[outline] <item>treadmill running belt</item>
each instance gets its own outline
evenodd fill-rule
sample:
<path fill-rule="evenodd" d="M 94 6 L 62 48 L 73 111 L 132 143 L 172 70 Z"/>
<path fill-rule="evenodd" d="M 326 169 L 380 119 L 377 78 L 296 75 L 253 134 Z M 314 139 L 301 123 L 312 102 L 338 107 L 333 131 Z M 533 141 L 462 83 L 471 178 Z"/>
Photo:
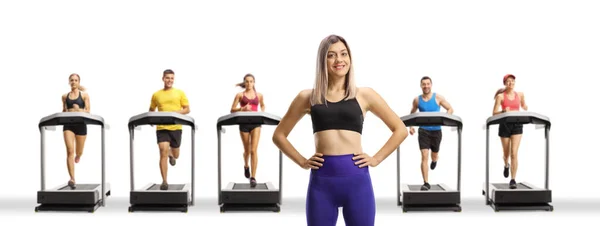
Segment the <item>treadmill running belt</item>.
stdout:
<path fill-rule="evenodd" d="M 170 184 L 169 183 L 168 190 L 182 190 L 184 187 L 184 185 L 180 184 Z M 146 190 L 160 190 L 160 188 L 161 184 L 155 184 Z"/>
<path fill-rule="evenodd" d="M 498 189 L 507 189 L 513 190 L 509 188 L 509 184 L 507 183 L 494 183 L 493 185 Z M 517 183 L 517 189 L 531 189 L 531 188 L 527 186 L 522 184 L 523 183 Z"/>
<path fill-rule="evenodd" d="M 235 189 L 258 189 L 267 190 L 267 188 L 266 184 L 262 183 L 258 183 L 257 182 L 256 187 L 252 188 L 250 186 L 250 184 L 241 184 L 235 183 L 233 187 L 234 191 Z"/>
<path fill-rule="evenodd" d="M 444 190 L 441 186 L 437 185 L 431 185 L 430 183 L 431 187 L 429 190 L 430 191 L 444 191 Z M 412 191 L 420 191 L 422 185 L 408 185 L 409 189 Z"/>
<path fill-rule="evenodd" d="M 95 184 L 76 184 L 76 188 L 75 189 L 71 189 L 68 185 L 66 185 L 58 190 L 92 190 L 100 186 L 101 185 Z"/>

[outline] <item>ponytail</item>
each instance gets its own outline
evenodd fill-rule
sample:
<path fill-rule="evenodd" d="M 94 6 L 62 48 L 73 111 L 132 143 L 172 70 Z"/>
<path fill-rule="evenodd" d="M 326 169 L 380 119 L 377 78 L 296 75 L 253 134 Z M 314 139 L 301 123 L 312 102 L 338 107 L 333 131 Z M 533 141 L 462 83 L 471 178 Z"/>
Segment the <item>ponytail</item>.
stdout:
<path fill-rule="evenodd" d="M 496 96 L 504 92 L 505 90 L 505 88 L 501 88 L 499 89 L 498 89 L 494 97 L 495 99 L 496 97 Z"/>
<path fill-rule="evenodd" d="M 236 86 L 240 86 L 242 88 L 246 88 L 245 83 L 246 82 L 240 82 L 242 83 L 237 83 Z"/>
<path fill-rule="evenodd" d="M 85 87 L 80 85 L 78 88 L 80 91 L 86 91 L 86 88 Z"/>

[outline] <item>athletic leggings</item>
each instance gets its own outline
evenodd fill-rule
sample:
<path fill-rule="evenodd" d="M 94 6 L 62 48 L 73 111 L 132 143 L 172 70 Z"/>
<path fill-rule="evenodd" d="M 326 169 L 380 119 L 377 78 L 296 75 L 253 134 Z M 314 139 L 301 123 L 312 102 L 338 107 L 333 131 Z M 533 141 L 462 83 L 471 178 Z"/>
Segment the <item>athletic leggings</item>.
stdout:
<path fill-rule="evenodd" d="M 348 155 L 330 156 L 323 156 L 324 159 L 323 166 L 316 170 L 311 170 L 306 202 L 306 214 L 308 226 L 335 226 L 338 218 L 338 208 L 342 206 L 344 219 L 347 226 L 374 226 L 376 209 L 372 185 L 368 167 L 360 168 L 355 164 L 355 160 L 352 160 L 353 154 Z"/>

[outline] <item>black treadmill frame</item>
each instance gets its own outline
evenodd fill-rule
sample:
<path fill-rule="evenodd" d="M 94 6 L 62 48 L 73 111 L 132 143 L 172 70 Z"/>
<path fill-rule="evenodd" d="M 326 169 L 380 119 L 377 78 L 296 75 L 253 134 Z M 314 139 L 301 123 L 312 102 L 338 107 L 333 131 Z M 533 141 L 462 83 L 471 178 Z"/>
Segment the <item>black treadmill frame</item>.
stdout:
<path fill-rule="evenodd" d="M 486 131 L 486 175 L 484 187 L 482 193 L 485 197 L 486 203 L 496 212 L 507 210 L 511 211 L 524 210 L 532 210 L 553 211 L 554 207 L 550 204 L 552 200 L 551 190 L 549 188 L 549 139 L 551 124 L 550 119 L 546 116 L 533 112 L 521 111 L 519 112 L 507 112 L 489 117 L 486 121 L 485 129 Z M 544 188 L 538 188 L 526 182 L 521 182 L 521 184 L 527 184 L 527 186 L 533 188 L 528 191 L 524 191 L 520 189 L 492 189 L 495 194 L 491 194 L 490 189 L 494 185 L 490 185 L 489 176 L 490 155 L 489 153 L 490 133 L 489 129 L 491 125 L 497 125 L 503 123 L 517 123 L 525 125 L 530 124 L 537 126 L 543 126 L 545 135 L 545 184 Z M 495 198 L 499 192 L 517 196 L 526 197 L 536 193 L 533 197 L 538 197 L 541 202 L 496 202 Z M 504 185 L 509 183 L 500 183 Z"/>
<path fill-rule="evenodd" d="M 47 211 L 84 211 L 92 213 L 96 211 L 99 207 L 104 207 L 106 203 L 106 199 L 110 194 L 110 186 L 106 183 L 105 164 L 105 131 L 110 127 L 101 116 L 91 114 L 84 112 L 59 112 L 43 117 L 38 124 L 40 135 L 41 156 L 40 160 L 41 166 L 41 188 L 37 193 L 37 201 L 39 205 L 35 207 L 34 212 Z M 97 185 L 102 189 L 79 191 L 75 190 L 63 191 L 56 190 L 66 185 L 66 184 L 61 185 L 53 189 L 46 189 L 45 172 L 45 131 L 55 131 L 57 126 L 74 125 L 82 125 L 80 124 L 91 125 L 96 125 L 100 127 L 101 133 L 101 183 Z M 42 197 L 50 194 L 55 196 L 70 197 L 78 193 L 91 193 L 99 191 L 101 192 L 100 198 L 94 203 L 78 203 L 79 199 L 74 199 L 68 198 L 64 200 L 74 200 L 70 201 L 56 203 L 44 201 Z"/>
<path fill-rule="evenodd" d="M 190 116 L 181 114 L 174 112 L 145 112 L 131 117 L 128 124 L 130 139 L 130 205 L 128 209 L 129 212 L 146 211 L 175 211 L 187 213 L 189 206 L 194 206 L 195 202 L 195 194 L 194 190 L 195 186 L 195 133 L 197 126 L 194 119 Z M 134 181 L 134 131 L 140 129 L 140 126 L 147 125 L 172 125 L 177 124 L 191 127 L 191 184 L 186 192 L 178 191 L 171 192 L 170 190 L 162 191 L 149 191 L 146 189 L 155 184 L 152 183 L 136 191 Z M 184 204 L 178 203 L 158 203 L 168 197 L 168 193 L 186 193 L 186 197 L 191 197 L 189 201 Z M 139 203 L 132 198 L 140 196 L 155 200 L 157 203 L 155 203 L 151 200 Z M 163 198 L 157 198 L 157 196 L 167 196 Z M 184 187 L 188 187 L 187 183 Z"/>
<path fill-rule="evenodd" d="M 461 163 L 462 141 L 462 130 L 463 126 L 462 119 L 458 116 L 440 112 L 417 112 L 401 117 L 401 119 L 407 127 L 412 126 L 437 126 L 452 127 L 456 128 L 458 137 L 457 178 L 457 187 L 455 192 L 446 185 L 442 183 L 436 184 L 432 184 L 432 186 L 441 186 L 445 191 L 405 191 L 404 187 L 409 187 L 401 184 L 400 170 L 401 160 L 400 146 L 396 149 L 397 155 L 397 205 L 402 207 L 403 212 L 414 211 L 449 211 L 460 212 L 462 211 L 460 194 L 461 190 Z M 407 203 L 405 198 L 409 194 L 425 201 L 421 204 Z M 439 197 L 445 197 L 441 200 L 447 200 L 448 204 L 444 202 L 440 203 Z"/>
<path fill-rule="evenodd" d="M 267 191 L 270 193 L 278 193 L 278 202 L 274 203 L 228 203 L 223 200 L 223 195 L 221 173 L 221 164 L 222 160 L 221 153 L 221 133 L 225 133 L 225 126 L 229 126 L 245 124 L 250 124 L 271 125 L 275 126 L 279 124 L 281 118 L 272 114 L 264 112 L 236 112 L 220 117 L 217 121 L 218 154 L 218 204 L 220 207 L 220 212 L 247 211 L 261 211 L 280 212 L 280 206 L 282 203 L 282 152 L 279 150 L 279 187 L 274 191 Z M 261 185 L 266 183 L 257 183 Z M 234 193 L 232 190 L 228 192 Z M 255 191 L 259 193 L 263 191 Z M 234 192 L 238 194 L 242 192 Z"/>

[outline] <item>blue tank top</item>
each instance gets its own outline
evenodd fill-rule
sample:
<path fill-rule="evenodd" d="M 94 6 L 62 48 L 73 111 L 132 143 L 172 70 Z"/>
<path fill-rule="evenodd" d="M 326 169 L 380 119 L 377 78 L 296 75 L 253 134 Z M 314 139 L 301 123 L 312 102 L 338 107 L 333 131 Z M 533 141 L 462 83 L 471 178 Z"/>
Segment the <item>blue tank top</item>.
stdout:
<path fill-rule="evenodd" d="M 419 96 L 418 107 L 419 111 L 422 112 L 439 112 L 441 107 L 437 104 L 436 99 L 436 93 L 433 93 L 433 94 L 430 100 L 426 102 L 426 101 L 423 100 L 422 95 Z M 431 131 L 441 130 L 441 126 L 420 126 L 420 128 Z"/>

